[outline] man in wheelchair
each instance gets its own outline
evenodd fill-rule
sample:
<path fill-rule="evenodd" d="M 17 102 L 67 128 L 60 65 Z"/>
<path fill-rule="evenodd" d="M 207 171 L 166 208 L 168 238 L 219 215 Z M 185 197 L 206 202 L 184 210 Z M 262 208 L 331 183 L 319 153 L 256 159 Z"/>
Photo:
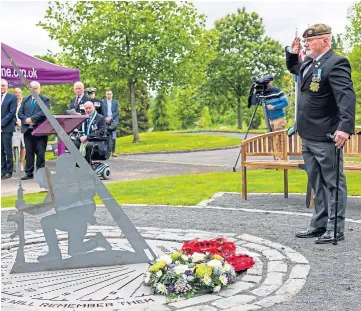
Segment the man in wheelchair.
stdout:
<path fill-rule="evenodd" d="M 90 101 L 87 101 L 84 105 L 84 109 L 86 114 L 88 115 L 88 119 L 83 122 L 81 128 L 81 133 L 74 142 L 74 143 L 80 150 L 89 164 L 92 164 L 92 157 L 95 152 L 99 153 L 101 155 L 107 153 L 106 134 L 106 122 L 104 117 L 100 114 L 96 112 L 94 104 Z"/>

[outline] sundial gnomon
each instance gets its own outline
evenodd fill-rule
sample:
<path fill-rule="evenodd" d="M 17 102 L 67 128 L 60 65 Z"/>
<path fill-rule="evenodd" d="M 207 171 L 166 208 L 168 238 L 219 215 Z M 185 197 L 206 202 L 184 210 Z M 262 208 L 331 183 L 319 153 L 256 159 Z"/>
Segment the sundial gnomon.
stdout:
<path fill-rule="evenodd" d="M 35 91 L 31 90 L 32 95 L 57 133 L 59 138 L 63 141 L 70 153 L 57 158 L 57 169 L 54 175 L 47 168 L 38 170 L 35 177 L 39 184 L 49 190 L 47 197 L 43 203 L 36 205 L 29 205 L 24 201 L 21 180 L 19 184 L 18 199 L 16 203 L 18 213 L 10 217 L 8 221 L 16 221 L 18 229 L 14 234 L 19 236 L 19 246 L 12 272 L 29 272 L 49 270 L 123 264 L 144 263 L 154 258 L 155 254 L 101 181 L 95 173 Z M 96 208 L 94 198 L 96 194 L 101 198 L 105 206 L 131 246 L 132 250 L 113 250 L 106 238 L 99 232 L 85 241 L 88 226 L 97 223 L 94 214 Z M 51 209 L 54 214 L 44 216 L 40 221 L 48 249 L 48 253 L 37 257 L 36 262 L 26 262 L 26 252 L 33 248 L 26 249 L 25 224 L 25 216 L 30 218 L 32 214 L 38 214 L 46 212 Z M 60 249 L 56 229 L 68 232 L 68 247 L 66 251 Z M 30 89 L 29 83 L 3 47 L 1 47 L 9 61 L 14 67 L 26 86 Z M 64 257 L 64 252 L 71 257 Z"/>

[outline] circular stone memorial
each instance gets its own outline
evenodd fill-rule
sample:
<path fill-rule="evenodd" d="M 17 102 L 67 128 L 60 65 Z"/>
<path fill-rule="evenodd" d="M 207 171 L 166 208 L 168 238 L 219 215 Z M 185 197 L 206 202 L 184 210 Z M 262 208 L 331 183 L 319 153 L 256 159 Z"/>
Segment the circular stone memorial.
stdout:
<path fill-rule="evenodd" d="M 143 285 L 144 274 L 147 264 L 141 264 L 106 266 L 86 268 L 23 273 L 10 273 L 16 255 L 18 242 L 11 240 L 9 234 L 2 235 L 2 310 L 113 310 L 139 310 L 156 311 L 181 309 L 194 311 L 201 310 L 206 306 L 208 310 L 259 310 L 282 302 L 291 300 L 304 285 L 310 268 L 307 259 L 302 255 L 291 248 L 270 241 L 246 234 L 241 235 L 222 233 L 212 233 L 203 231 L 150 228 L 137 228 L 154 252 L 160 256 L 178 251 L 181 247 L 183 241 L 196 238 L 203 239 L 211 239 L 217 237 L 224 237 L 234 241 L 237 247 L 237 253 L 244 253 L 254 257 L 255 266 L 239 277 L 239 281 L 228 288 L 215 294 L 200 295 L 190 299 L 167 303 L 164 296 L 152 293 L 152 288 Z M 41 230 L 34 232 L 27 232 L 24 250 L 26 262 L 36 262 L 38 256 L 47 253 L 47 247 Z M 88 235 L 101 231 L 113 248 L 121 250 L 132 250 L 130 244 L 122 235 L 120 230 L 114 227 L 98 226 L 89 226 Z M 58 232 L 59 243 L 64 259 L 67 252 L 67 234 Z"/>

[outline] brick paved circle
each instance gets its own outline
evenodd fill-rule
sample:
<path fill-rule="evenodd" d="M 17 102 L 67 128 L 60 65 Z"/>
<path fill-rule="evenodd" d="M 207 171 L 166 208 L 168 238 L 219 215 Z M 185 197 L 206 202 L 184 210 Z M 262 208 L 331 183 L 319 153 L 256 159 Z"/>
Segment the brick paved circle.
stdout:
<path fill-rule="evenodd" d="M 300 291 L 306 282 L 310 267 L 308 261 L 303 255 L 291 248 L 271 241 L 246 234 L 239 235 L 226 233 L 213 233 L 204 231 L 151 228 L 138 228 L 156 254 L 161 255 L 173 252 L 180 248 L 183 241 L 196 238 L 205 239 L 217 237 L 225 237 L 234 241 L 237 246 L 237 252 L 245 253 L 254 257 L 256 263 L 254 267 L 243 274 L 238 282 L 216 294 L 207 294 L 189 299 L 167 304 L 163 296 L 152 294 L 150 288 L 142 285 L 143 273 L 146 265 L 142 264 L 122 266 L 112 266 L 31 273 L 9 274 L 15 257 L 17 242 L 10 239 L 10 234 L 2 234 L 2 304 L 3 310 L 82 310 L 86 309 L 110 311 L 125 310 L 164 311 L 168 310 L 199 311 L 212 311 L 221 310 L 236 311 L 257 310 L 290 300 Z M 37 256 L 45 253 L 47 249 L 41 229 L 34 232 L 26 232 L 26 262 L 35 262 Z M 120 230 L 110 226 L 90 226 L 88 230 L 89 237 L 100 230 L 115 249 L 124 249 L 131 250 L 130 244 L 122 237 Z M 66 253 L 67 243 L 66 234 L 60 232 L 58 236 L 62 253 Z"/>

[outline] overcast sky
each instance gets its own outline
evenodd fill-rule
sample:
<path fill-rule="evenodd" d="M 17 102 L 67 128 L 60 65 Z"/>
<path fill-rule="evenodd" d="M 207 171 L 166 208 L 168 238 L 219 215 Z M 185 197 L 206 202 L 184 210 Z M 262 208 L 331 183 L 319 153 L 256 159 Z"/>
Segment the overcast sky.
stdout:
<path fill-rule="evenodd" d="M 194 1 L 199 12 L 207 15 L 207 26 L 211 28 L 215 20 L 219 19 L 230 13 L 236 12 L 237 8 L 245 7 L 247 12 L 257 12 L 263 19 L 267 35 L 278 41 L 283 45 L 289 45 L 293 38 L 297 27 L 300 36 L 307 26 L 317 23 L 325 23 L 331 26 L 334 33 L 343 33 L 347 22 L 347 11 L 355 1 L 344 0 L 340 1 L 325 0 L 303 1 L 298 0 L 270 1 L 252 0 L 254 1 Z M 57 43 L 49 39 L 47 32 L 35 25 L 45 16 L 45 12 L 48 5 L 48 1 L 5 1 L 1 0 L 0 28 L 1 41 L 30 55 L 39 54 L 45 54 L 48 49 L 55 52 L 59 50 Z"/>

